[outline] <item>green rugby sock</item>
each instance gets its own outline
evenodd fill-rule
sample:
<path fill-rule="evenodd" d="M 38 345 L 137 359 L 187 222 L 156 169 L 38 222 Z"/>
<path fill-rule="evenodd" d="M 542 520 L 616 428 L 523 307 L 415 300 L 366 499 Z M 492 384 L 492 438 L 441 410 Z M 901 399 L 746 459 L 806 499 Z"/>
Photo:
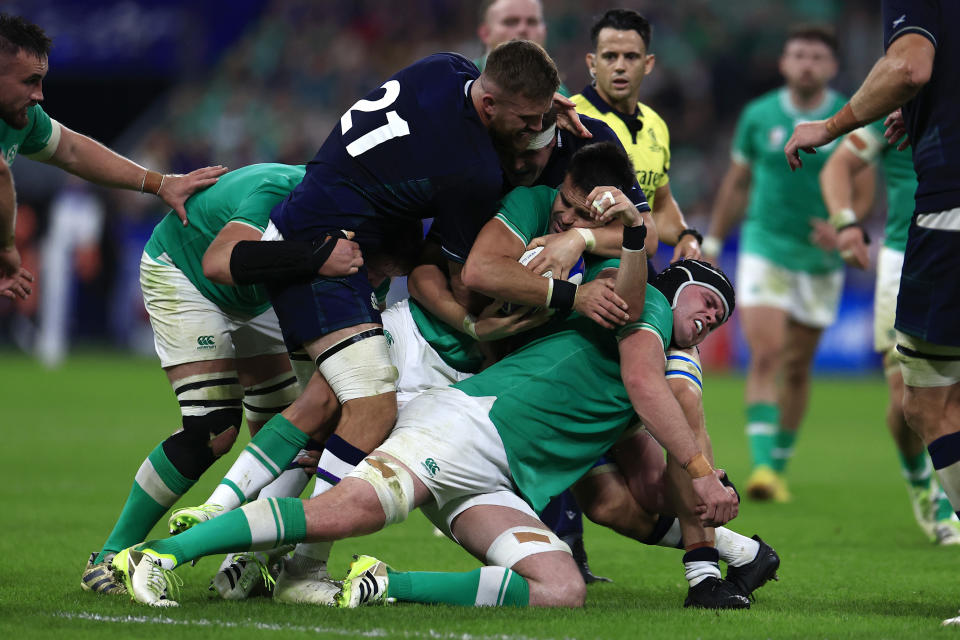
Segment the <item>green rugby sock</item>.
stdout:
<path fill-rule="evenodd" d="M 754 467 L 763 465 L 773 467 L 773 459 L 772 455 L 775 444 L 776 435 L 779 429 L 779 409 L 777 405 L 766 403 L 754 403 L 747 406 L 747 425 L 746 429 L 752 460 Z"/>
<path fill-rule="evenodd" d="M 260 490 L 269 484 L 282 473 L 310 438 L 280 414 L 276 414 L 260 430 L 240 454 L 235 462 L 206 502 L 223 506 L 225 511 L 232 510 L 257 495 Z"/>
<path fill-rule="evenodd" d="M 779 429 L 775 437 L 774 447 L 771 453 L 773 470 L 778 473 L 782 473 L 793 454 L 795 441 L 797 436 L 797 431 L 791 431 Z"/>
<path fill-rule="evenodd" d="M 509 606 L 524 607 L 529 605 L 529 586 L 524 578 L 512 571 L 503 567 L 489 566 L 464 573 L 440 572 L 399 572 L 388 569 L 389 584 L 387 596 L 402 601 L 428 603 L 441 603 L 464 606 Z"/>
<path fill-rule="evenodd" d="M 208 521 L 199 524 L 182 533 L 170 538 L 145 542 L 140 548 L 148 548 L 158 553 L 173 555 L 178 565 L 209 555 L 222 553 L 269 549 L 283 545 L 303 541 L 306 537 L 306 523 L 303 501 L 297 498 L 269 498 L 264 500 L 258 500 Z"/>
<path fill-rule="evenodd" d="M 115 552 L 143 541 L 156 523 L 161 519 L 164 514 L 196 481 L 187 478 L 178 472 L 164 452 L 161 444 L 152 451 L 137 472 L 133 485 L 119 517 L 112 531 L 95 561 L 100 563 L 107 553 Z"/>
<path fill-rule="evenodd" d="M 898 452 L 902 471 L 904 477 L 911 486 L 919 488 L 925 488 L 929 486 L 932 474 L 932 466 L 929 462 L 928 456 L 925 450 L 921 450 L 917 455 L 911 457 L 905 456 L 902 452 Z"/>

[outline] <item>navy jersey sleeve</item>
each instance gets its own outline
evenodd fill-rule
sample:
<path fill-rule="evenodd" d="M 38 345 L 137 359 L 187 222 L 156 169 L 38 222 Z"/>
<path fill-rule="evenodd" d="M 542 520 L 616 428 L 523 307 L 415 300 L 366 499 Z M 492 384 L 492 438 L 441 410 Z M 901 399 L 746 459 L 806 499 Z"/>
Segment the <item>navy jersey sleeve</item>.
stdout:
<path fill-rule="evenodd" d="M 883 0 L 884 37 L 884 49 L 888 48 L 898 37 L 910 33 L 915 33 L 921 35 L 931 41 L 936 49 L 943 25 L 939 0 Z"/>

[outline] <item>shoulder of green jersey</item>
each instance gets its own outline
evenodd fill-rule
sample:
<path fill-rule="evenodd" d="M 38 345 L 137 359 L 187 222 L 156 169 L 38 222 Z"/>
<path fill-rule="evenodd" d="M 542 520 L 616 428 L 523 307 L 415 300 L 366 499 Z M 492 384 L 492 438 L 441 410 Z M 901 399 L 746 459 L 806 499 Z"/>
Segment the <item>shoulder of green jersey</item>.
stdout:
<path fill-rule="evenodd" d="M 55 153 L 58 147 L 61 137 L 61 125 L 51 117 L 50 121 L 51 125 L 51 131 L 47 141 L 43 148 L 35 152 L 23 155 L 31 160 L 40 161 L 45 161 L 50 159 Z"/>

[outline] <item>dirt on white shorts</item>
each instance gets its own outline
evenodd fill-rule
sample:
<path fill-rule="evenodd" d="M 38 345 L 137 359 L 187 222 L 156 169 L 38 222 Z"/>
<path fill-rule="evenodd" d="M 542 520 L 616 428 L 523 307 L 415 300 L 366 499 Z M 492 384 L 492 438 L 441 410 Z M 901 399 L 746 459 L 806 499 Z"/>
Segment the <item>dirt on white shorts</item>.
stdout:
<path fill-rule="evenodd" d="M 140 267 L 140 282 L 144 303 L 149 316 L 154 335 L 155 348 L 163 367 L 192 362 L 286 353 L 278 321 L 272 308 L 253 318 L 237 316 L 226 312 L 202 295 L 184 274 L 177 267 L 157 262 L 143 252 Z"/>
<path fill-rule="evenodd" d="M 843 269 L 819 275 L 787 269 L 761 256 L 741 252 L 738 258 L 736 292 L 738 305 L 742 307 L 772 307 L 784 310 L 792 320 L 811 327 L 825 328 L 835 322 L 843 285 Z"/>
<path fill-rule="evenodd" d="M 400 411 L 396 426 L 389 437 L 378 449 L 398 459 L 428 487 L 435 501 L 423 507 L 424 514 L 442 531 L 451 537 L 450 526 L 458 515 L 474 505 L 494 505 L 510 507 L 536 518 L 533 509 L 514 492 L 505 450 L 496 428 L 487 416 L 495 397 L 472 397 L 453 387 L 441 387 L 425 391 L 412 400 Z"/>
<path fill-rule="evenodd" d="M 393 305 L 382 313 L 382 322 L 387 337 L 391 361 L 398 371 L 397 390 L 398 407 L 402 407 L 415 396 L 430 388 L 447 386 L 465 379 L 474 374 L 458 371 L 446 363 L 422 336 L 411 314 L 407 300 L 402 300 Z"/>

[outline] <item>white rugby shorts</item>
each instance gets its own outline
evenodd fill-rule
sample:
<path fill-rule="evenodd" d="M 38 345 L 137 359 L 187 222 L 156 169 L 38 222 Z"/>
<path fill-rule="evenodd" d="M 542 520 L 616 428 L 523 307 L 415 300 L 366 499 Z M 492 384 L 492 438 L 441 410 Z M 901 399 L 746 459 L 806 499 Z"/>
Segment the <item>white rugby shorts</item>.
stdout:
<path fill-rule="evenodd" d="M 960 382 L 960 347 L 942 345 L 931 343 L 897 330 L 897 343 L 898 349 L 894 352 L 899 362 L 905 385 L 922 388 L 951 386 Z"/>
<path fill-rule="evenodd" d="M 904 260 L 904 252 L 881 246 L 878 256 L 874 304 L 874 347 L 877 352 L 884 353 L 895 347 L 897 340 L 894 327 L 896 314 L 897 299 L 900 283 L 900 277 Z"/>
<path fill-rule="evenodd" d="M 176 267 L 155 261 L 143 252 L 140 266 L 140 282 L 144 303 L 153 329 L 155 348 L 163 368 L 189 362 L 252 357 L 262 355 L 287 353 L 282 337 L 278 320 L 272 308 L 253 318 L 241 317 L 228 313 L 203 296 L 183 273 Z"/>
<path fill-rule="evenodd" d="M 815 274 L 787 269 L 761 256 L 741 252 L 738 257 L 736 290 L 738 307 L 772 307 L 784 310 L 792 320 L 811 327 L 825 328 L 835 321 L 842 291 L 844 274 L 842 269 L 822 274 Z"/>
<path fill-rule="evenodd" d="M 458 371 L 446 363 L 426 341 L 421 334 L 411 314 L 408 301 L 403 299 L 382 312 L 382 322 L 387 338 L 391 361 L 398 371 L 397 390 L 398 407 L 402 407 L 410 400 L 421 392 L 434 387 L 444 387 L 470 377 L 474 374 Z"/>
<path fill-rule="evenodd" d="M 494 397 L 472 397 L 453 387 L 440 387 L 428 390 L 418 395 L 400 410 L 396 425 L 387 440 L 377 449 L 398 459 L 426 485 L 436 502 L 423 506 L 422 511 L 438 528 L 451 537 L 450 527 L 456 517 L 471 506 L 494 505 L 510 507 L 533 517 L 538 517 L 530 506 L 514 492 L 507 458 L 501 438 L 488 413 L 494 402 Z"/>

